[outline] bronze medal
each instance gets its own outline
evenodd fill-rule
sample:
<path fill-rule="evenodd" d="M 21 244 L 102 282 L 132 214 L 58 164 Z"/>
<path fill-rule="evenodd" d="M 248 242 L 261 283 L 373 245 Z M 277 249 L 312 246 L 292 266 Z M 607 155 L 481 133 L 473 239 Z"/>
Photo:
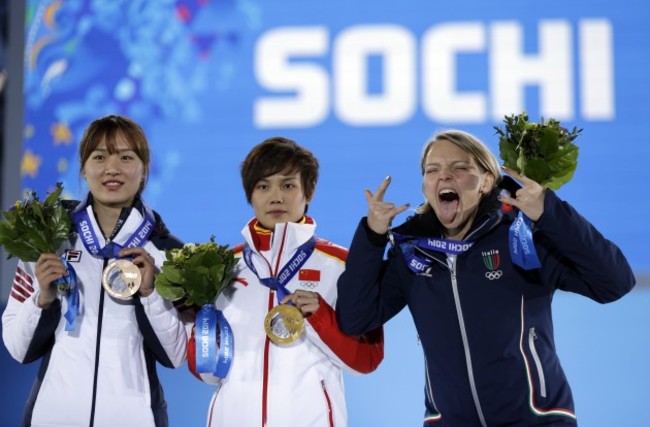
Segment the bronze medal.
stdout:
<path fill-rule="evenodd" d="M 140 269 L 129 260 L 121 259 L 112 261 L 104 270 L 102 277 L 102 284 L 106 292 L 114 298 L 123 299 L 127 299 L 137 292 L 141 284 L 142 280 Z"/>
<path fill-rule="evenodd" d="M 277 344 L 286 344 L 291 343 L 298 339 L 302 333 L 304 328 L 304 319 L 300 310 L 295 306 L 286 304 L 282 304 L 276 306 L 266 314 L 264 324 L 264 328 L 269 339 Z"/>

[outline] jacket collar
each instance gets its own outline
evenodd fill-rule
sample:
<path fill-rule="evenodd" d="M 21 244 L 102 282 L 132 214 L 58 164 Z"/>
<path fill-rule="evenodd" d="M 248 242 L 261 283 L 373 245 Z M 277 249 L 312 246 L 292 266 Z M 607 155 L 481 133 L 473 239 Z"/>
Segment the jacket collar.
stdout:
<path fill-rule="evenodd" d="M 119 244 L 126 242 L 131 235 L 141 223 L 144 218 L 145 204 L 140 195 L 137 195 L 132 206 L 123 208 L 120 213 L 117 224 L 109 239 Z M 68 200 L 64 205 L 72 217 L 75 211 L 86 210 L 93 227 L 97 232 L 97 237 L 101 245 L 106 245 L 106 240 L 100 230 L 99 225 L 92 207 L 93 197 L 90 191 L 85 198 L 81 202 L 72 200 Z M 150 239 L 155 236 L 164 236 L 169 235 L 169 231 L 158 213 L 150 209 L 153 214 L 154 218 L 155 227 Z"/>
<path fill-rule="evenodd" d="M 246 226 L 241 230 L 247 244 L 256 252 L 264 252 L 271 251 L 276 254 L 281 250 L 290 253 L 311 238 L 315 232 L 316 222 L 310 217 L 304 216 L 299 222 L 293 223 L 283 223 L 275 225 L 275 230 L 268 230 L 261 225 L 256 218 L 251 219 Z"/>

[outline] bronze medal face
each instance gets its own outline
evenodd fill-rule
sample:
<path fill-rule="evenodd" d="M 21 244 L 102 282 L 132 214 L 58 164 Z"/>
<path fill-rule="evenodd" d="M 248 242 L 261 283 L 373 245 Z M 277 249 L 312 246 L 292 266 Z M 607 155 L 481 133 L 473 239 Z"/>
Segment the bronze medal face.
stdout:
<path fill-rule="evenodd" d="M 265 331 L 270 340 L 278 344 L 286 344 L 291 343 L 298 339 L 302 333 L 304 328 L 304 319 L 302 314 L 299 309 L 292 305 L 282 304 L 275 307 L 267 313 L 264 323 Z"/>
<path fill-rule="evenodd" d="M 127 299 L 137 292 L 141 284 L 142 278 L 140 270 L 137 266 L 130 261 L 123 259 L 113 261 L 104 269 L 102 279 L 102 284 L 106 292 L 113 297 L 120 299 Z"/>

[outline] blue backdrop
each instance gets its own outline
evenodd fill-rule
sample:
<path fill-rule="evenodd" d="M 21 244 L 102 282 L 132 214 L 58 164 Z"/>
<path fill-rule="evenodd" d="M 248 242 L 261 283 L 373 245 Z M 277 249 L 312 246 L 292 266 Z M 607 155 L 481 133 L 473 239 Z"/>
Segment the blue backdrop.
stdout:
<path fill-rule="evenodd" d="M 347 246 L 359 218 L 365 213 L 364 187 L 374 189 L 387 174 L 394 178 L 387 199 L 415 206 L 422 200 L 418 162 L 423 143 L 434 132 L 455 126 L 476 134 L 497 152 L 498 142 L 493 127 L 502 124 L 503 115 L 527 111 L 532 120 L 552 117 L 585 130 L 576 142 L 580 147 L 579 165 L 573 180 L 558 192 L 623 249 L 640 279 L 648 278 L 650 228 L 647 224 L 650 145 L 643 127 L 650 113 L 650 6 L 645 0 L 545 2 L 459 0 L 451 4 L 419 0 L 331 1 L 191 0 L 28 0 L 25 34 L 25 117 L 21 170 L 23 187 L 44 194 L 61 180 L 69 197 L 78 198 L 84 191 L 75 154 L 82 131 L 92 119 L 111 113 L 128 115 L 142 124 L 153 147 L 153 163 L 145 200 L 163 215 L 170 228 L 184 241 L 205 241 L 214 233 L 220 243 L 235 244 L 241 240 L 239 232 L 252 214 L 239 184 L 238 167 L 250 147 L 270 136 L 289 136 L 314 151 L 321 163 L 321 177 L 310 211 L 319 224 L 319 236 Z M 644 426 L 649 368 L 643 357 L 650 349 L 650 339 L 642 326 L 648 324 L 649 291 L 638 289 L 622 300 L 606 307 L 573 295 L 557 295 L 555 305 L 557 344 L 576 397 L 578 419 L 586 426 Z M 386 361 L 370 376 L 346 378 L 351 426 L 420 425 L 423 408 L 423 360 L 409 313 L 403 312 L 386 326 Z M 197 381 L 183 369 L 163 372 L 173 426 L 202 425 L 212 388 Z M 4 380 L 0 388 L 3 425 L 16 425 L 36 368 L 11 362 L 2 348 L 0 359 Z"/>

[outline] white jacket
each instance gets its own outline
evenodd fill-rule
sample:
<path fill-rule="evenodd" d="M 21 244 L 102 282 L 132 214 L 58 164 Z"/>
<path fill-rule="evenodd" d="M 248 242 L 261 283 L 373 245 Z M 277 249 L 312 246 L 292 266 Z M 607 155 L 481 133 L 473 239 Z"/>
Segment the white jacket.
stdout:
<path fill-rule="evenodd" d="M 102 273 L 109 260 L 93 257 L 86 249 L 75 231 L 58 253 L 65 253 L 77 275 L 80 294 L 80 311 L 73 331 L 66 331 L 64 314 L 67 309 L 66 299 L 56 301 L 46 310 L 37 307 L 39 287 L 35 272 L 35 263 L 19 262 L 7 307 L 2 317 L 4 344 L 13 358 L 22 363 L 28 363 L 40 358 L 42 365 L 26 407 L 23 425 L 28 426 L 162 427 L 167 426 L 166 406 L 156 371 L 156 360 L 168 367 L 177 367 L 184 362 L 186 354 L 186 332 L 175 308 L 155 291 L 147 298 L 135 296 L 127 300 L 115 300 L 105 292 L 101 284 Z M 157 225 L 144 249 L 155 258 L 157 267 L 161 266 L 165 258 L 164 249 L 180 246 L 180 242 L 170 235 L 156 214 Z M 113 241 L 123 243 L 143 220 L 138 208 L 122 211 L 125 221 Z M 90 206 L 86 206 L 94 230 L 100 230 Z M 101 247 L 106 243 L 101 232 L 96 232 Z"/>
<path fill-rule="evenodd" d="M 342 334 L 338 328 L 334 310 L 337 294 L 336 281 L 343 270 L 348 250 L 319 239 L 312 254 L 294 277 L 285 285 L 290 292 L 300 289 L 317 292 L 321 298 L 319 310 L 305 320 L 305 329 L 301 337 L 292 344 L 278 345 L 268 339 L 264 329 L 264 319 L 269 310 L 278 304 L 276 292 L 261 284 L 255 273 L 248 268 L 241 256 L 242 244 L 235 251 L 240 257 L 237 267 L 239 272 L 236 282 L 219 296 L 216 303 L 218 309 L 222 310 L 232 329 L 234 341 L 234 355 L 229 373 L 220 383 L 213 396 L 208 412 L 207 426 L 214 427 L 309 427 L 347 426 L 347 419 L 343 380 L 343 370 L 360 373 L 372 372 L 383 358 L 383 337 L 381 329 L 363 337 L 349 337 Z M 274 234 L 257 226 L 257 220 L 252 220 L 242 231 L 247 245 L 253 250 L 252 262 L 261 278 L 278 275 L 278 271 L 271 271 L 269 267 L 279 265 L 279 271 L 289 261 L 298 247 L 314 236 L 315 225 L 310 218 L 305 218 L 302 223 L 277 224 Z M 188 344 L 188 365 L 196 376 L 194 339 Z M 196 375 L 207 382 L 213 382 L 205 375 Z"/>

